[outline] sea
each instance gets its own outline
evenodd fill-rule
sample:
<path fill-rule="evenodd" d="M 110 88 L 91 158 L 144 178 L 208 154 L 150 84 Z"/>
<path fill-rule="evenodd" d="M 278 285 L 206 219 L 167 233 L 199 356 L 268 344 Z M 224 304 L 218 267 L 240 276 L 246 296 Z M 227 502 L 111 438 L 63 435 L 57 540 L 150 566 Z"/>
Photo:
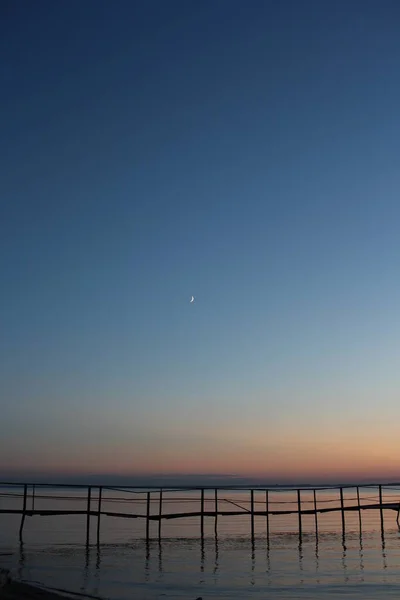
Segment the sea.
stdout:
<path fill-rule="evenodd" d="M 9 569 L 16 579 L 58 590 L 113 600 L 236 599 L 317 600 L 400 598 L 400 534 L 395 510 L 383 510 L 383 528 L 379 509 L 345 512 L 345 530 L 340 512 L 318 514 L 317 523 L 314 515 L 302 515 L 300 540 L 298 514 L 270 515 L 268 524 L 265 516 L 254 517 L 254 539 L 251 538 L 250 497 L 248 490 L 218 490 L 218 509 L 226 511 L 243 510 L 243 514 L 214 517 L 205 517 L 203 540 L 200 535 L 200 517 L 189 517 L 162 521 L 160 540 L 157 521 L 150 522 L 149 539 L 146 539 L 146 520 L 102 515 L 97 545 L 97 516 L 90 519 L 90 545 L 86 545 L 86 515 L 38 516 L 26 517 L 22 545 L 19 540 L 20 515 L 0 514 L 0 567 Z M 26 508 L 70 510 L 87 510 L 87 490 L 63 488 L 36 488 L 34 500 L 30 490 Z M 148 496 L 141 490 L 103 489 L 102 511 L 146 515 Z M 193 512 L 200 510 L 200 491 L 176 490 L 163 493 L 162 513 Z M 297 507 L 297 493 L 293 490 L 273 490 L 268 493 L 269 510 L 289 510 Z M 21 509 L 23 500 L 21 487 L 0 488 L 0 509 Z M 317 506 L 323 508 L 340 505 L 339 490 L 325 489 L 316 492 Z M 377 487 L 360 488 L 361 504 L 378 502 Z M 383 502 L 400 502 L 400 488 L 383 488 Z M 265 510 L 266 491 L 254 491 L 254 510 Z M 301 490 L 302 509 L 313 508 L 314 499 L 312 490 Z M 344 506 L 357 504 L 356 488 L 345 488 Z M 215 508 L 215 491 L 205 491 L 204 509 L 211 511 Z M 159 492 L 151 491 L 150 514 L 159 514 Z M 98 491 L 93 487 L 91 508 L 96 511 L 98 504 Z"/>

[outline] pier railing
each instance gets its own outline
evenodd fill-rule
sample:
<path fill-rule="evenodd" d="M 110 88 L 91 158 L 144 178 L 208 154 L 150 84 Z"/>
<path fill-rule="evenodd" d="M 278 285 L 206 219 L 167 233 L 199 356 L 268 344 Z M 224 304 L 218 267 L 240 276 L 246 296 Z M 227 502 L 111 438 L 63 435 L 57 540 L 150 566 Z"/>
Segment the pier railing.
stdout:
<path fill-rule="evenodd" d="M 331 486 L 317 487 L 232 486 L 222 487 L 165 487 L 147 486 L 121 487 L 50 484 L 0 483 L 0 514 L 20 514 L 19 538 L 22 543 L 26 517 L 45 516 L 84 515 L 86 523 L 86 544 L 89 545 L 92 518 L 96 519 L 96 542 L 100 545 L 101 516 L 142 520 L 144 524 L 144 537 L 150 540 L 150 524 L 155 521 L 158 525 L 156 537 L 161 538 L 163 520 L 199 518 L 199 537 L 204 538 L 206 519 L 213 519 L 215 536 L 218 532 L 218 518 L 247 515 L 249 522 L 249 535 L 254 541 L 255 533 L 255 517 L 265 517 L 265 535 L 269 538 L 271 519 L 277 516 L 296 515 L 300 543 L 303 535 L 303 516 L 310 515 L 314 516 L 315 533 L 318 537 L 318 515 L 335 512 L 340 513 L 343 536 L 346 530 L 346 512 L 357 512 L 361 530 L 361 512 L 368 510 L 379 510 L 382 533 L 384 525 L 384 510 L 397 512 L 396 521 L 400 530 L 400 483 Z M 177 510 L 180 504 L 183 510 Z"/>

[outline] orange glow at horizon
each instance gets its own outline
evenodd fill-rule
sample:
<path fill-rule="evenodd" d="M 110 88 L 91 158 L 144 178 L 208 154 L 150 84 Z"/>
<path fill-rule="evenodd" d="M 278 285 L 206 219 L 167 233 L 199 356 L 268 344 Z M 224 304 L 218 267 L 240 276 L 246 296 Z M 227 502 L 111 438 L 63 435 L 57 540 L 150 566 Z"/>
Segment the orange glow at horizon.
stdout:
<path fill-rule="evenodd" d="M 25 460 L 19 464 L 10 462 L 7 467 L 23 468 L 27 470 L 49 472 L 68 475 L 74 474 L 153 475 L 171 474 L 180 475 L 190 474 L 231 475 L 273 479 L 279 482 L 280 479 L 303 480 L 307 479 L 376 477 L 394 479 L 400 471 L 400 461 L 395 452 L 397 442 L 389 436 L 377 444 L 373 444 L 362 436 L 355 435 L 348 439 L 342 438 L 340 443 L 332 439 L 314 439 L 307 442 L 299 437 L 291 437 L 290 442 L 276 439 L 262 440 L 253 438 L 251 442 L 228 440 L 211 440 L 208 444 L 196 443 L 190 444 L 177 441 L 161 446 L 153 445 L 144 451 L 124 444 L 113 449 L 94 447 L 78 456 L 65 452 L 61 455 L 38 456 L 28 464 Z"/>

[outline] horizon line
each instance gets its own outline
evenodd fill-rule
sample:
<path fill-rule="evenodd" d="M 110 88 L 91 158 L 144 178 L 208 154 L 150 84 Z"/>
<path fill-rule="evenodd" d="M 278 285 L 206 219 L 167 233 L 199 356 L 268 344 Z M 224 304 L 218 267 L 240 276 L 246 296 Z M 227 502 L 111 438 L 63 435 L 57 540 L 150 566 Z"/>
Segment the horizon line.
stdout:
<path fill-rule="evenodd" d="M 141 484 L 123 485 L 110 485 L 99 483 L 82 483 L 19 481 L 6 481 L 0 480 L 0 487 L 8 486 L 29 487 L 62 487 L 85 488 L 94 488 L 117 489 L 115 488 L 149 490 L 168 489 L 172 490 L 177 489 L 181 490 L 222 489 L 232 490 L 239 489 L 245 490 L 258 489 L 261 491 L 272 489 L 289 491 L 296 490 L 316 489 L 315 490 L 348 488 L 359 487 L 387 487 L 400 486 L 400 481 L 374 481 L 360 482 L 355 481 L 351 483 L 346 482 L 326 483 L 290 483 L 286 484 L 282 483 L 245 483 L 234 485 L 209 485 L 205 484 L 189 485 L 180 484 L 168 486 L 164 485 L 147 485 Z"/>

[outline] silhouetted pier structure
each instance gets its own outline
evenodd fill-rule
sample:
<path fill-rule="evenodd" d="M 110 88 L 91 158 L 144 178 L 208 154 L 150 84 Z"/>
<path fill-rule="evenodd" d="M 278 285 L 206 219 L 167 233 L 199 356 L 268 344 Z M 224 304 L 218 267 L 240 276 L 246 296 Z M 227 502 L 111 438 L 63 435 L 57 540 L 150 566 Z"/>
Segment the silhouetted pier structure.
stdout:
<path fill-rule="evenodd" d="M 21 515 L 19 538 L 22 544 L 24 525 L 27 517 L 81 515 L 86 516 L 86 545 L 90 544 L 91 519 L 96 518 L 96 543 L 100 544 L 101 516 L 129 519 L 138 519 L 144 521 L 144 536 L 146 540 L 162 537 L 162 521 L 195 517 L 200 519 L 199 538 L 204 539 L 205 519 L 214 518 L 214 535 L 218 535 L 218 517 L 230 517 L 247 515 L 249 519 L 249 535 L 254 542 L 255 535 L 255 517 L 265 517 L 265 533 L 269 540 L 271 517 L 297 514 L 299 542 L 301 543 L 303 535 L 303 516 L 314 515 L 315 534 L 318 538 L 318 516 L 327 513 L 340 513 L 343 537 L 346 530 L 346 512 L 358 512 L 360 531 L 362 526 L 362 511 L 379 510 L 382 535 L 384 528 L 384 520 L 383 511 L 389 510 L 397 512 L 396 521 L 400 531 L 400 483 L 329 486 L 316 487 L 256 486 L 196 487 L 190 486 L 177 488 L 148 486 L 117 487 L 85 485 L 55 484 L 17 484 L 0 482 L 0 514 Z M 39 499 L 48 501 L 75 500 L 86 503 L 83 509 L 67 509 L 63 508 L 45 509 L 36 507 Z M 170 502 L 196 503 L 200 509 L 171 512 L 164 510 L 168 502 L 166 495 L 175 495 Z M 145 511 L 112 511 L 103 506 L 111 502 L 133 504 L 140 504 L 145 507 Z M 2 498 L 20 498 L 21 506 L 17 508 L 2 508 L 1 504 Z M 271 501 L 271 496 L 281 492 L 289 492 L 294 494 L 295 500 Z M 81 496 L 49 495 L 50 490 L 79 490 Z M 373 498 L 366 502 L 360 495 L 360 491 L 366 489 L 375 491 Z M 248 496 L 248 500 L 235 500 L 225 497 L 230 492 Z M 158 522 L 157 536 L 150 536 L 150 522 Z M 318 493 L 329 491 L 335 497 L 327 499 L 318 497 Z M 344 492 L 355 489 L 355 498 L 344 498 Z M 106 495 L 115 492 L 121 494 L 132 494 L 131 498 L 110 496 Z M 291 504 L 291 508 L 276 508 L 271 505 Z M 395 492 L 397 497 L 388 501 L 384 496 Z M 189 492 L 193 496 L 184 498 L 176 495 Z M 206 505 L 211 503 L 213 508 L 206 510 Z M 355 502 L 349 506 L 345 500 Z M 303 497 L 312 494 L 311 500 Z M 228 506 L 233 506 L 231 510 L 224 509 Z M 207 492 L 211 496 L 206 498 Z M 336 501 L 337 505 L 331 506 Z M 304 507 L 311 504 L 310 508 Z"/>

